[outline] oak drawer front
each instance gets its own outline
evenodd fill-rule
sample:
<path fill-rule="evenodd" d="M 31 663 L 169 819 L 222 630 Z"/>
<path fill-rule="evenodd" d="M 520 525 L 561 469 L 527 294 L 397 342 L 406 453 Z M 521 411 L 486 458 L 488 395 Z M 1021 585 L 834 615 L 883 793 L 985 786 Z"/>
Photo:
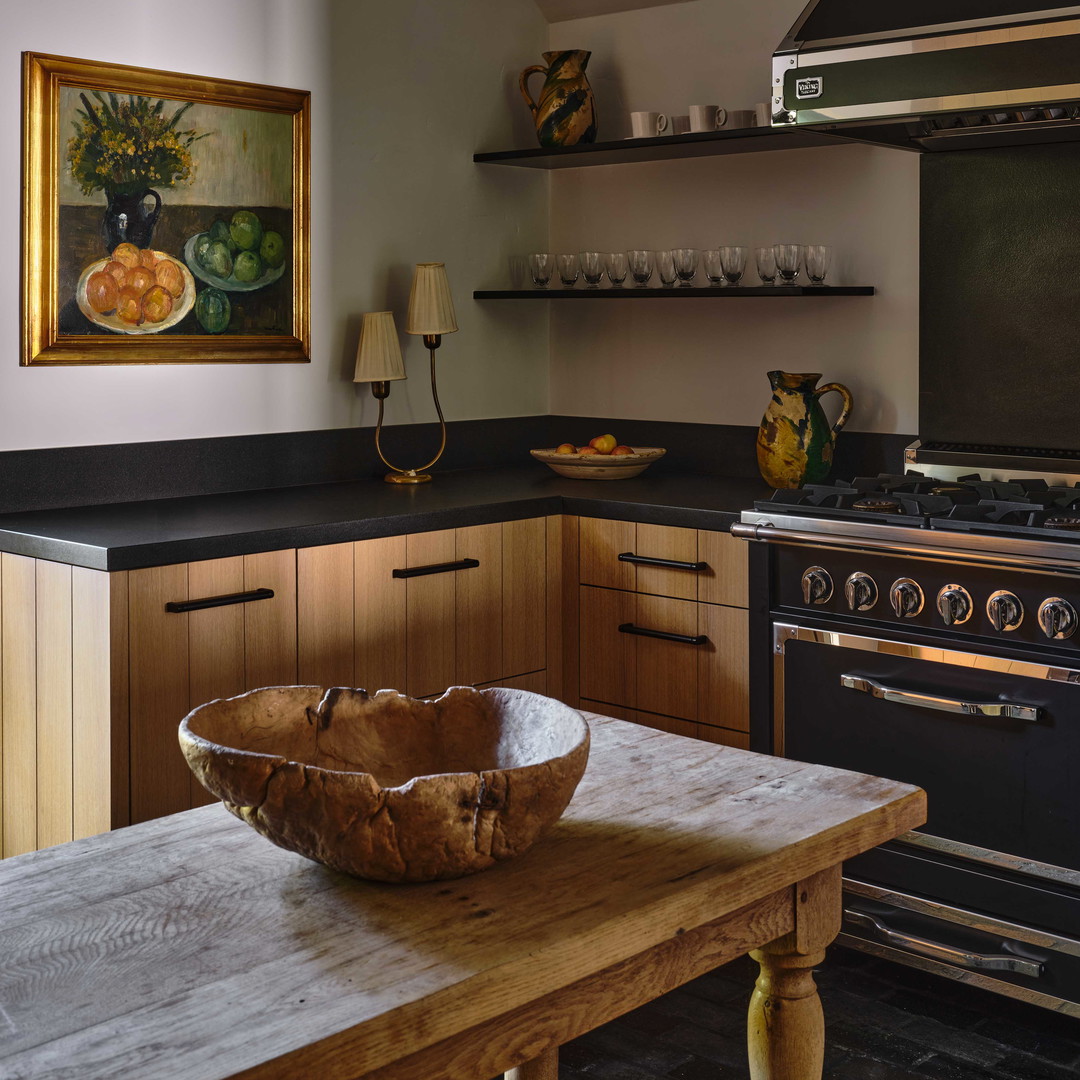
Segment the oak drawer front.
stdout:
<path fill-rule="evenodd" d="M 747 698 L 747 612 L 741 609 L 702 604 L 673 598 L 580 586 L 579 690 L 581 698 L 739 731 L 748 731 Z"/>
<path fill-rule="evenodd" d="M 742 749 L 749 749 L 749 734 L 744 732 L 688 721 L 674 717 L 649 713 L 612 704 L 582 699 L 580 703 L 580 709 L 611 716 L 660 731 Z"/>
<path fill-rule="evenodd" d="M 747 606 L 746 545 L 732 538 L 729 533 L 582 517 L 579 521 L 579 580 L 581 584 L 736 606 Z"/>

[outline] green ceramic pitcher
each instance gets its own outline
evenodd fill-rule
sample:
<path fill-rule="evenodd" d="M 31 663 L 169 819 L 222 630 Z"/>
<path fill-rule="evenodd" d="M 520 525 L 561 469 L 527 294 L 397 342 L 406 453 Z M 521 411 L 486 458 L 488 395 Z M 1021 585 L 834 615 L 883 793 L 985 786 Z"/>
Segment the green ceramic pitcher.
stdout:
<path fill-rule="evenodd" d="M 773 393 L 759 428 L 757 439 L 757 458 L 761 474 L 772 487 L 792 489 L 825 480 L 831 470 L 836 437 L 849 418 L 854 400 L 848 388 L 836 382 L 816 387 L 821 373 L 791 373 L 773 371 L 768 373 Z M 830 391 L 837 391 L 843 399 L 842 413 L 831 427 L 820 405 L 820 397 Z"/>
<path fill-rule="evenodd" d="M 523 70 L 519 79 L 520 91 L 533 116 L 540 145 L 546 147 L 556 147 L 595 142 L 597 131 L 594 96 L 584 70 L 592 53 L 583 49 L 542 53 L 547 66 L 535 65 Z M 534 101 L 528 90 L 528 77 L 536 72 L 546 75 L 538 103 Z"/>

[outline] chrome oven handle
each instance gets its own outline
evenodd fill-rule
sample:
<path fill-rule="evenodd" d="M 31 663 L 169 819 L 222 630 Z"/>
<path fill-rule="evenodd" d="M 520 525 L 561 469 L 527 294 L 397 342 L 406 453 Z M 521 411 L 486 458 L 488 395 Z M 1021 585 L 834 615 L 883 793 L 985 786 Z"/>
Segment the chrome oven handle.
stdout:
<path fill-rule="evenodd" d="M 945 698 L 888 687 L 872 679 L 846 674 L 840 676 L 841 685 L 846 688 L 866 693 L 878 699 L 900 703 L 931 710 L 972 716 L 995 717 L 1037 722 L 1040 711 L 1038 707 L 999 702 L 968 702 L 957 699 Z"/>
<path fill-rule="evenodd" d="M 970 970 L 983 971 L 1007 971 L 1033 978 L 1040 978 L 1044 969 L 1041 963 L 1006 954 L 990 955 L 970 952 L 948 946 L 926 939 L 893 930 L 871 915 L 854 909 L 844 908 L 843 917 L 846 922 L 869 930 L 885 942 L 895 947 Z"/>

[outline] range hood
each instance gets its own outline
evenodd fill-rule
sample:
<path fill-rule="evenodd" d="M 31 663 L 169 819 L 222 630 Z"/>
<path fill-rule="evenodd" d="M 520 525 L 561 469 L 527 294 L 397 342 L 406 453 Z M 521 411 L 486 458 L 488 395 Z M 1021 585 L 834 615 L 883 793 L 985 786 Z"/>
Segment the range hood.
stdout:
<path fill-rule="evenodd" d="M 812 0 L 773 56 L 773 126 L 787 128 L 804 127 L 849 138 L 927 151 L 1080 140 L 1080 6 L 1004 0 Z"/>

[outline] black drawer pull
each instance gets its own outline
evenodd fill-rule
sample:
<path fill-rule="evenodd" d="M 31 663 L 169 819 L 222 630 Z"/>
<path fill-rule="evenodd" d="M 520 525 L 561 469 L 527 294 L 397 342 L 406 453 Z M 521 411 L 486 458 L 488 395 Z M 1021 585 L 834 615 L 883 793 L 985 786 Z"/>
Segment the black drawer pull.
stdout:
<path fill-rule="evenodd" d="M 471 568 L 479 567 L 480 563 L 477 559 L 466 558 L 459 561 L 393 570 L 391 575 L 395 578 L 409 578 L 456 571 Z"/>
<path fill-rule="evenodd" d="M 272 589 L 264 588 L 260 588 L 250 591 L 191 600 L 165 603 L 165 611 L 172 613 L 183 613 L 203 609 L 232 605 L 273 598 L 275 594 Z"/>
<path fill-rule="evenodd" d="M 697 572 L 703 572 L 709 568 L 708 562 L 690 562 L 642 556 L 637 555 L 631 552 L 624 552 L 617 556 L 619 561 L 645 566 Z"/>
<path fill-rule="evenodd" d="M 618 628 L 618 632 L 697 646 L 708 644 L 710 639 L 705 635 L 685 635 L 666 632 L 636 626 L 632 623 L 623 623 Z"/>

